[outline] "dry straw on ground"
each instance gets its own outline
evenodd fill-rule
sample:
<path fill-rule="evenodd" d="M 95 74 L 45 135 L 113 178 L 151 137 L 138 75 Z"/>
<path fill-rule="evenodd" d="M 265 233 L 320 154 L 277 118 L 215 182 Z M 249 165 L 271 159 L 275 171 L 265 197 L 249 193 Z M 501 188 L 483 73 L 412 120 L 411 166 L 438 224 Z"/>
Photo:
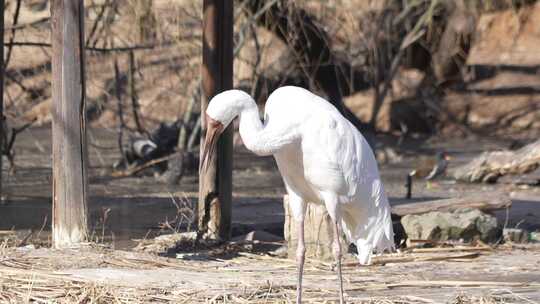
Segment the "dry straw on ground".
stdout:
<path fill-rule="evenodd" d="M 43 248 L 30 250 L 4 247 L 0 250 L 0 303 L 34 302 L 39 303 L 260 303 L 292 303 L 295 297 L 294 275 L 296 266 L 294 261 L 270 256 L 266 254 L 256 254 L 239 250 L 227 253 L 227 257 L 207 255 L 206 260 L 185 260 L 165 258 L 143 253 L 115 251 L 101 247 L 85 248 L 78 251 L 57 251 Z M 461 304 L 478 303 L 522 303 L 527 300 L 520 292 L 538 288 L 540 283 L 525 281 L 507 281 L 503 278 L 496 280 L 473 280 L 456 276 L 455 280 L 431 280 L 420 277 L 413 278 L 411 272 L 421 270 L 433 273 L 437 267 L 456 268 L 466 268 L 475 264 L 479 256 L 488 257 L 496 252 L 482 248 L 475 250 L 465 246 L 463 252 L 454 252 L 460 248 L 452 248 L 448 253 L 442 249 L 419 253 L 409 252 L 377 257 L 375 263 L 390 263 L 403 266 L 389 267 L 374 266 L 360 270 L 355 263 L 347 263 L 344 270 L 348 284 L 347 299 L 353 303 L 393 304 L 398 303 L 439 303 L 431 298 L 431 294 L 448 295 L 449 303 Z M 334 284 L 334 273 L 330 264 L 311 259 L 306 265 L 307 283 L 304 295 L 307 303 L 331 303 L 338 300 Z M 139 284 L 139 279 L 121 284 L 106 277 L 98 280 L 76 274 L 73 269 L 91 269 L 125 271 L 127 279 L 138 271 L 164 271 L 184 276 L 172 283 L 166 278 L 155 282 L 159 284 Z M 486 268 L 490 261 L 484 262 L 473 267 Z"/>

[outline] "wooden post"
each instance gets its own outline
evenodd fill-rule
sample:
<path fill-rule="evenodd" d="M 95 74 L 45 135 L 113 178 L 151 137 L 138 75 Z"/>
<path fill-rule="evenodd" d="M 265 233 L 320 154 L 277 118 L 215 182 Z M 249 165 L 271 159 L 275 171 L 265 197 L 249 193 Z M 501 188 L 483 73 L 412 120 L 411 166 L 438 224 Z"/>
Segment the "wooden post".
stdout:
<path fill-rule="evenodd" d="M 53 122 L 52 126 L 53 180 L 53 247 L 58 248 L 76 246 L 87 239 L 87 161 L 85 105 L 84 60 L 84 9 L 83 0 L 53 0 L 51 5 L 52 27 L 52 97 L 53 101 L 52 118 Z"/>
<path fill-rule="evenodd" d="M 201 104 L 203 134 L 206 133 L 205 113 L 209 100 L 218 93 L 232 88 L 233 62 L 233 0 L 203 0 L 203 64 L 202 71 L 203 93 Z M 201 173 L 199 177 L 199 231 L 204 237 L 213 239 L 226 240 L 230 238 L 231 226 L 232 174 L 232 129 L 230 125 L 220 137 L 216 151 L 217 157 L 209 158 L 215 160 L 209 166 L 206 174 Z M 202 139 L 201 146 L 205 143 Z"/>
<path fill-rule="evenodd" d="M 4 141 L 6 126 L 6 122 L 3 113 L 4 101 L 3 97 L 4 93 L 4 74 L 5 70 L 4 63 L 4 16 L 5 2 L 4 0 L 0 0 L 0 8 L 1 12 L 0 21 L 0 36 L 1 34 L 0 41 L 0 151 L 4 151 Z M 2 152 L 0 152 L 0 202 L 2 199 L 2 163 Z"/>

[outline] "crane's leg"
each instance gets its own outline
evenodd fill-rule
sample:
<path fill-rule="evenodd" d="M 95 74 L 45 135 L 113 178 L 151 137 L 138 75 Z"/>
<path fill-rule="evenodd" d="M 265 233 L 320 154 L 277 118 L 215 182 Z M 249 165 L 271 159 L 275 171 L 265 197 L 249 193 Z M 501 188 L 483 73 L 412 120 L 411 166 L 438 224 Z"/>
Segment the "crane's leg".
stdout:
<path fill-rule="evenodd" d="M 298 273 L 297 274 L 297 295 L 296 299 L 297 303 L 301 303 L 302 293 L 302 283 L 304 264 L 305 258 L 305 254 L 306 248 L 305 250 L 304 227 L 304 220 L 302 217 L 302 220 L 297 222 L 298 236 L 297 253 L 296 253 Z"/>
<path fill-rule="evenodd" d="M 334 234 L 333 245 L 333 252 L 336 260 L 338 277 L 339 283 L 339 288 L 340 304 L 345 304 L 344 297 L 343 287 L 342 270 L 341 263 L 342 255 L 342 251 L 340 239 L 341 231 L 339 223 L 341 222 L 342 215 L 341 210 L 338 199 L 336 194 L 327 192 L 320 193 L 323 198 L 326 208 L 333 222 L 333 230 Z"/>
<path fill-rule="evenodd" d="M 340 230 L 338 221 L 334 221 L 334 240 L 333 247 L 334 255 L 336 260 L 338 276 L 339 284 L 339 288 L 340 304 L 346 303 L 344 301 L 343 283 L 342 274 L 341 259 L 342 261 L 342 251 L 340 239 Z"/>
<path fill-rule="evenodd" d="M 289 207 L 294 217 L 297 224 L 297 250 L 296 254 L 297 262 L 297 289 L 296 302 L 301 304 L 302 298 L 302 282 L 305 256 L 306 248 L 305 250 L 304 227 L 304 223 L 306 207 L 306 203 L 301 197 L 297 195 L 288 189 L 289 198 Z"/>

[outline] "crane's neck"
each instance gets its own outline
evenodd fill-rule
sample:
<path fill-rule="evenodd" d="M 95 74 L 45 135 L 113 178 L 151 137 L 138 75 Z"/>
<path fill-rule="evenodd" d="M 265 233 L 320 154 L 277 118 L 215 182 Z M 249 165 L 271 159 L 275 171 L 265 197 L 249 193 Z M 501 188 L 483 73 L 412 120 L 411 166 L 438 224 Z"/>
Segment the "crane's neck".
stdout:
<path fill-rule="evenodd" d="M 259 139 L 264 131 L 264 127 L 261 121 L 257 105 L 253 102 L 254 103 L 244 108 L 240 114 L 239 119 L 239 132 L 241 137 L 244 144 L 247 148 L 255 153 L 259 154 L 258 152 L 263 149 L 263 142 Z"/>
<path fill-rule="evenodd" d="M 274 154 L 284 146 L 292 141 L 292 137 L 291 134 L 283 134 L 283 132 L 279 132 L 274 128 L 262 124 L 259 114 L 258 108 L 254 101 L 248 106 L 244 107 L 239 116 L 240 121 L 239 128 L 240 135 L 246 147 L 251 151 L 261 156 Z"/>

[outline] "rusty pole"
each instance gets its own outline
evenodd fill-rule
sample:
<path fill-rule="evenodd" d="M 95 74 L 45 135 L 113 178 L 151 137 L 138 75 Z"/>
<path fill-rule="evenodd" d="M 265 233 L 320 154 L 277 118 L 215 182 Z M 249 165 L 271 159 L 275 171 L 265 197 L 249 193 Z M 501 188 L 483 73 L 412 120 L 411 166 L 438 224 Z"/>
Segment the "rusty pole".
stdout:
<path fill-rule="evenodd" d="M 206 134 L 205 112 L 210 99 L 218 93 L 232 88 L 233 74 L 233 0 L 204 0 L 203 5 L 203 61 L 202 72 L 203 94 L 201 102 L 202 123 L 203 129 L 202 134 Z M 206 172 L 199 174 L 199 232 L 203 237 L 221 240 L 226 240 L 230 238 L 231 229 L 232 173 L 232 129 L 230 125 L 221 136 L 216 151 L 217 157 L 209 157 L 215 161 L 210 163 Z M 201 136 L 201 152 L 204 142 L 204 136 Z"/>

